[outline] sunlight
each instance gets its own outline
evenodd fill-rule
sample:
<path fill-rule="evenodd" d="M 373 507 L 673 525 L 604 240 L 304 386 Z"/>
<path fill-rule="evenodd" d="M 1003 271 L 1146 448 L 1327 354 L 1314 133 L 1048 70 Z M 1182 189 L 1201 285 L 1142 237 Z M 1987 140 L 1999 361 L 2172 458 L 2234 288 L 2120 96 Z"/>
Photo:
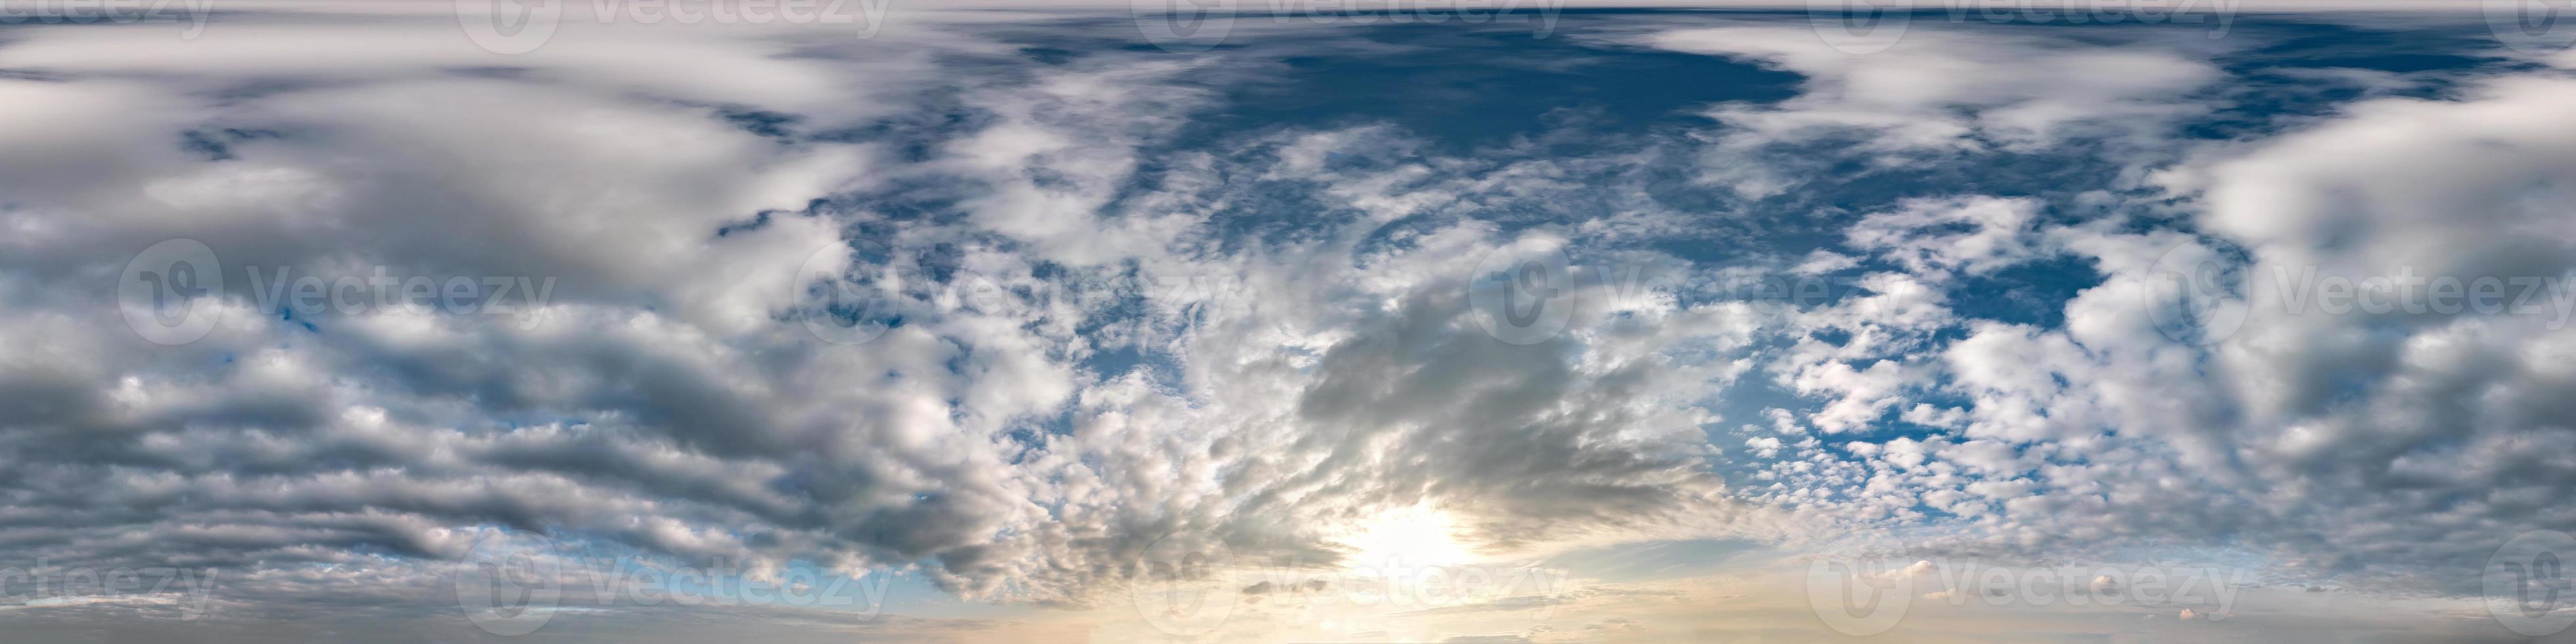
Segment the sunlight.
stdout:
<path fill-rule="evenodd" d="M 1385 510 L 1363 522 L 1356 533 L 1343 542 L 1354 551 L 1344 564 L 1352 568 L 1382 568 L 1450 565 L 1474 562 L 1478 555 L 1454 536 L 1460 531 L 1454 516 L 1426 504 Z"/>

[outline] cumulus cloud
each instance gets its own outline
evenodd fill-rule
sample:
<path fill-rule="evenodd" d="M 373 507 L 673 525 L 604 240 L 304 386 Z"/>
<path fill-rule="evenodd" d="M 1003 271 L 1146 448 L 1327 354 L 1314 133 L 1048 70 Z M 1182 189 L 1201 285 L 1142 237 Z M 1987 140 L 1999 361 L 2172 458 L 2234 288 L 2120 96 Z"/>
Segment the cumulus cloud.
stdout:
<path fill-rule="evenodd" d="M 1743 343 L 1741 312 L 1650 302 L 1587 310 L 1565 334 L 1528 347 L 1504 344 L 1473 321 L 1474 260 L 1517 239 L 1458 201 L 1526 189 L 1425 170 L 1412 186 L 1326 173 L 1322 195 L 1373 216 L 1315 220 L 1315 235 L 1286 246 L 1245 248 L 1209 215 L 1233 198 L 1218 173 L 1317 181 L 1295 139 L 1242 141 L 1157 176 L 1165 189 L 1135 192 L 1143 150 L 1173 136 L 1207 93 L 1174 80 L 1204 62 L 1113 53 L 1058 68 L 972 60 L 990 75 L 907 101 L 959 112 L 960 123 L 912 123 L 917 113 L 869 109 L 881 88 L 935 82 L 916 68 L 841 63 L 917 45 L 928 38 L 830 45 L 791 56 L 788 42 L 666 30 L 551 43 L 540 56 L 504 58 L 431 42 L 434 26 L 374 15 L 327 34 L 290 19 L 242 14 L 235 30 L 180 46 L 129 28 L 45 31 L 0 49 L 0 61 L 49 75 L 0 81 L 16 118 L 1 136 L 38 153 L 10 162 L 4 291 L 12 302 L 0 397 L 17 410 L 1 429 L 15 558 L 236 569 L 235 593 L 290 605 L 373 577 L 423 575 L 504 526 L 676 559 L 861 571 L 917 568 L 946 590 L 988 599 L 1083 605 L 1139 571 L 1138 551 L 1171 532 L 1208 530 L 1245 551 L 1334 560 L 1346 525 L 1425 500 L 1460 517 L 1463 540 L 1500 550 L 1658 530 L 1705 531 L 1743 521 L 1702 463 L 1700 388 L 1732 377 L 1727 360 L 1666 358 L 1670 342 Z M 203 241 L 224 264 L 222 289 L 198 297 L 222 322 L 199 340 L 159 347 L 127 329 L 109 285 L 134 252 L 166 238 Z M 272 291 L 306 275 L 330 285 L 377 275 L 544 281 L 506 317 L 399 306 L 302 308 Z M 807 281 L 819 266 L 826 288 L 879 288 L 882 333 L 857 346 L 823 342 L 804 323 L 847 324 Z M 1383 143 L 1343 136 L 1331 154 L 1390 156 Z M 1378 223 L 1413 215 L 1439 222 L 1387 239 Z M 328 54 L 372 38 L 410 43 L 349 58 Z M 937 45 L 969 57 L 992 44 L 960 36 Z M 1705 321 L 1689 328 L 1639 324 L 1636 315 Z M 363 592 L 393 606 L 414 586 Z"/>
<path fill-rule="evenodd" d="M 1827 170 L 1798 154 L 1820 143 L 1847 145 L 1880 166 L 1911 165 L 1985 151 L 2034 152 L 2075 140 L 2113 141 L 2119 147 L 2160 147 L 2173 120 L 2207 111 L 2212 105 L 2195 93 L 2224 77 L 2205 57 L 2211 43 L 2159 38 L 2117 47 L 2086 46 L 2048 36 L 1927 26 L 1912 27 L 1886 51 L 1841 47 L 1805 29 L 1774 26 L 1731 25 L 1663 31 L 1644 38 L 1646 45 L 1673 50 L 1745 58 L 1802 75 L 1799 95 L 1774 104 L 1732 103 L 1718 106 L 1707 115 L 1726 124 L 1706 153 L 1704 177 L 1754 197 L 1777 195 L 1800 182 L 1799 174 Z"/>
<path fill-rule="evenodd" d="M 2527 311 L 2328 311 L 2277 275 L 2569 280 L 2576 257 L 2565 209 L 2576 135 L 2556 114 L 2576 93 L 2562 69 L 2463 78 L 2456 96 L 2376 95 L 2231 141 L 2182 140 L 2179 124 L 2223 110 L 2221 45 L 2124 33 L 2110 38 L 1928 27 L 1874 57 L 1832 50 L 1804 26 L 1725 17 L 1620 40 L 1796 73 L 1789 99 L 1687 105 L 1711 119 L 1599 142 L 1570 111 L 1539 132 L 1452 154 L 1394 123 L 1363 119 L 1226 128 L 1243 67 L 1286 70 L 1321 46 L 1297 40 L 1182 55 L 1047 40 L 939 13 L 865 41 L 800 32 L 589 25 L 523 57 L 474 50 L 442 15 L 312 12 L 236 13 L 196 42 L 133 26 L 17 30 L 0 55 L 1 144 L 0 273 L 0 562 L 187 567 L 225 571 L 224 606 L 255 621 L 330 611 L 417 618 L 440 574 L 498 533 L 672 560 L 916 579 L 969 599 L 1083 608 L 1154 577 L 1153 550 L 1175 542 L 1316 568 L 1344 564 L 1373 520 L 1431 512 L 1471 556 L 1510 560 L 1640 539 L 1742 538 L 1795 548 L 1873 528 L 1933 535 L 1928 550 L 2067 558 L 2179 543 L 2250 554 L 2283 574 L 2463 593 L 2431 571 L 2469 566 L 2515 529 L 2569 526 L 2571 337 L 2559 291 Z M 204 242 L 225 271 L 191 302 L 220 319 L 203 337 L 166 345 L 137 332 L 116 287 L 138 252 L 170 238 Z M 515 285 L 465 311 L 336 301 L 338 284 L 381 275 Z M 2165 299 L 2175 265 L 2241 277 L 2216 296 L 2244 316 L 2177 334 Z M 2099 186 L 1953 181 L 1949 162 L 2088 158 Z M 784 610 L 771 617 L 893 639 L 1009 626 L 964 619 L 855 624 Z M 1849 162 L 1863 175 L 1941 180 L 1849 197 L 1805 193 L 1814 171 Z M 1745 297 L 1736 287 L 1772 277 L 1829 285 L 1811 295 Z M 38 610 L 62 619 L 168 607 L 67 606 Z M 277 299 L 310 275 L 327 307 Z M 1652 630 L 1619 617 L 1587 620 L 1603 634 Z M 1268 581 L 1227 595 L 1281 595 Z"/>
<path fill-rule="evenodd" d="M 2105 220 L 2052 225 L 2001 208 L 1965 217 L 1922 203 L 1863 218 L 1845 238 L 1850 246 L 1879 252 L 1904 273 L 1935 279 L 2067 252 L 2090 262 L 2101 281 L 2065 303 L 2061 329 L 1984 320 L 1955 309 L 1934 324 L 1963 327 L 1965 336 L 1938 344 L 1939 361 L 1915 364 L 1820 346 L 1815 353 L 1840 356 L 1797 371 L 1799 391 L 1838 396 L 1814 418 L 1827 429 L 1863 427 L 1888 408 L 1909 408 L 1905 422 L 1948 429 L 1933 436 L 1852 445 L 1862 470 L 1804 465 L 1775 472 L 1797 482 L 1868 489 L 1827 506 L 1863 506 L 1891 491 L 1898 509 L 1922 502 L 1977 528 L 1959 537 L 1982 546 L 2061 552 L 2134 538 L 2237 543 L 2304 575 L 2423 576 L 2412 583 L 2450 592 L 2471 591 L 2439 570 L 2476 570 L 2478 560 L 2521 529 L 2564 525 L 2568 518 L 2533 500 L 2564 495 L 2564 429 L 2548 395 L 2567 384 L 2539 362 L 2567 339 L 2549 307 L 2432 310 L 2426 285 L 2435 280 L 2523 282 L 2544 302 L 2569 269 L 2561 188 L 2553 180 L 2565 128 L 2540 121 L 2566 79 L 2544 72 L 2483 80 L 2451 98 L 2373 98 L 2266 139 L 2206 145 L 2153 174 L 2154 198 L 2180 201 L 2138 210 L 2142 230 Z M 2189 334 L 2172 327 L 2156 285 L 2203 266 L 2232 276 L 2195 295 L 2232 306 L 2238 316 Z M 2336 308 L 2318 296 L 2320 277 L 2374 283 L 2388 308 Z M 1906 365 L 1926 371 L 1909 382 L 1893 378 Z"/>

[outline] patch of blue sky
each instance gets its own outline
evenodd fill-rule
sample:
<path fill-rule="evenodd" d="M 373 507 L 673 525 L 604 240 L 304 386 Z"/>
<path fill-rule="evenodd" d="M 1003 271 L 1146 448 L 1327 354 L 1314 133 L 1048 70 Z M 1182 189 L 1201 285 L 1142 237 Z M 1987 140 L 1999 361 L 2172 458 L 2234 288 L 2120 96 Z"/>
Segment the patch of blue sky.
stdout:
<path fill-rule="evenodd" d="M 1122 197 L 1153 194 L 1173 172 L 1205 170 L 1189 153 L 1214 154 L 1228 199 L 1209 217 L 1221 253 L 1307 241 L 1360 222 L 1365 214 L 1320 197 L 1320 179 L 1259 177 L 1276 148 L 1257 143 L 1280 135 L 1376 126 L 1423 146 L 1392 145 L 1335 152 L 1323 158 L 1323 169 L 1354 175 L 1446 158 L 1444 179 L 1490 172 L 1516 161 L 1577 159 L 1625 152 L 1654 136 L 1720 127 L 1701 112 L 1718 103 L 1769 104 L 1795 96 L 1803 77 L 1746 61 L 1621 46 L 1615 35 L 1636 30 L 1637 13 L 1686 21 L 1718 16 L 1691 12 L 1568 11 L 1558 37 L 1536 38 L 1514 26 L 1418 25 L 1334 26 L 1251 40 L 1224 50 L 1234 67 L 1184 79 L 1215 94 L 1214 107 L 1192 115 L 1179 133 L 1141 152 L 1139 172 Z M 1847 153 L 1855 140 L 1829 139 L 1772 148 L 1781 157 L 1815 160 L 1794 190 L 1750 201 L 1694 180 L 1688 150 L 1669 150 L 1645 163 L 1592 165 L 1574 180 L 1637 186 L 1638 199 L 1705 225 L 1683 232 L 1575 250 L 1581 254 L 1642 247 L 1679 257 L 1685 271 L 1796 257 L 1820 248 L 1864 256 L 1839 244 L 1843 227 L 1908 199 L 1972 194 L 2037 197 L 2050 205 L 2042 217 L 2058 223 L 2107 214 L 2078 206 L 2084 193 L 2118 186 L 2123 163 L 2108 159 L 2113 141 L 2077 140 L 2036 152 L 1983 151 L 1890 168 Z M 2208 114 L 2178 121 L 2174 134 L 2199 140 L 2233 138 L 2276 130 L 2290 119 L 2324 113 L 2371 90 L 2407 95 L 2441 91 L 2441 74 L 2504 66 L 2473 33 L 2448 27 L 2408 28 L 2303 22 L 2294 17 L 2243 16 L 2215 59 L 2233 77 L 2205 94 Z M 2054 255 L 1963 278 L 1948 291 L 1957 316 L 2053 328 L 2064 324 L 2064 303 L 2102 278 L 2086 260 Z M 1507 235 L 1632 206 L 1597 192 L 1499 201 L 1461 210 L 1421 213 L 1367 230 L 1361 254 L 1401 245 L 1404 232 L 1436 227 L 1463 215 L 1497 223 Z M 1117 32 L 1131 25 L 1104 22 L 1099 32 L 1029 31 L 1017 36 L 1022 62 L 988 61 L 983 65 L 1009 79 L 1014 64 L 1069 65 L 1099 55 L 1163 55 Z M 973 133 L 987 117 L 954 102 L 946 113 L 822 135 L 840 140 L 881 140 L 920 158 L 946 141 Z M 1730 420 L 1711 434 L 1730 434 L 1769 407 L 1811 412 L 1825 401 L 1782 390 L 1768 375 L 1756 372 L 1708 401 Z M 956 217 L 961 186 L 901 182 L 867 198 L 865 205 L 900 219 Z M 2205 38 L 2207 25 L 2123 25 L 2005 24 L 2000 29 L 2030 29 L 2115 43 Z M 1102 346 L 1079 364 L 1104 378 L 1142 370 L 1164 383 L 1180 380 L 1182 366 L 1155 346 Z M 1892 408 L 1865 435 L 1873 441 L 1943 435 L 1950 430 L 1906 424 Z M 2358 76 L 2321 76 L 2293 70 L 2353 70 L 2422 77 L 2424 82 L 2377 88 Z M 1144 315 L 1137 302 L 1113 302 L 1096 310 L 1092 330 Z M 727 116 L 764 134 L 786 131 L 794 123 L 752 115 Z M 918 261 L 935 280 L 952 272 L 942 249 L 928 249 Z M 2397 53 L 2376 45 L 2396 31 L 2432 47 Z M 1031 431 L 1063 432 L 1070 417 L 1037 421 Z M 1723 15 L 1802 21 L 1794 13 Z M 1933 335 L 1936 345 L 1960 337 L 1955 326 Z M 1867 261 L 1842 276 L 1892 267 Z M 1927 10 L 1916 20 L 1947 21 L 1947 12 Z M 1842 288 L 1818 305 L 1852 297 Z M 1931 402 L 1944 394 L 1924 393 L 1909 400 Z"/>
<path fill-rule="evenodd" d="M 1577 123 L 1599 134 L 1637 134 L 1675 125 L 1705 124 L 1696 108 L 1725 101 L 1771 102 L 1793 97 L 1797 75 L 1723 58 L 1612 47 L 1575 37 L 1533 39 L 1529 30 L 1515 26 L 1463 27 L 1415 24 L 1317 30 L 1343 42 L 1286 42 L 1275 46 L 1297 48 L 1279 55 L 1260 77 L 1222 89 L 1227 108 L 1197 120 L 1198 136 L 1184 136 L 1179 144 L 1229 139 L 1237 133 L 1274 128 L 1320 130 L 1386 122 L 1431 142 L 1438 151 L 1458 155 L 1538 136 L 1555 125 Z"/>
<path fill-rule="evenodd" d="M 2424 25 L 2314 23 L 2266 17 L 2240 26 L 2242 37 L 2259 41 L 2259 45 L 2215 54 L 2211 61 L 2234 77 L 2234 82 L 2212 90 L 2208 97 L 2214 108 L 2210 116 L 2183 124 L 2179 134 L 2194 139 L 2235 139 L 2268 134 L 2291 122 L 2332 114 L 2350 101 L 2376 95 L 2437 99 L 2460 86 L 2460 82 L 2486 73 L 2525 68 L 2530 64 L 2504 59 L 2483 27 Z M 2404 50 L 2392 50 L 2384 45 L 2398 41 L 2410 43 Z"/>

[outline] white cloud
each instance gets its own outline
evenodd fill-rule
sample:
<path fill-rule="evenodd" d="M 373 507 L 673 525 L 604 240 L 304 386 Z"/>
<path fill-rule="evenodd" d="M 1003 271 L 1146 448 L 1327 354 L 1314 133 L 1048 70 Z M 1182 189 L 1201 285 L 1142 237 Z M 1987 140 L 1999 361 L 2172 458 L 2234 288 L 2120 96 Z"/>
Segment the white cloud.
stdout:
<path fill-rule="evenodd" d="M 1804 25 L 1729 26 L 1661 31 L 1643 39 L 1652 47 L 1742 58 L 1805 76 L 1798 96 L 1770 105 L 1731 103 L 1718 106 L 1708 114 L 1729 127 L 1716 133 L 1705 163 L 1707 176 L 1753 198 L 1777 194 L 1800 182 L 1794 175 L 1827 168 L 1807 154 L 1767 154 L 1765 148 L 1831 142 L 1845 144 L 1882 166 L 1903 165 L 1979 151 L 2035 152 L 2076 139 L 2109 140 L 2124 146 L 2159 146 L 2172 120 L 2204 112 L 2209 104 L 2191 94 L 2223 78 L 2217 67 L 2202 59 L 2210 42 L 2147 42 L 2105 47 L 2018 33 L 1914 25 L 1886 52 L 1854 53 L 1838 49 Z"/>
<path fill-rule="evenodd" d="M 2566 276 L 2576 260 L 2565 207 L 2576 134 L 2558 115 L 2576 88 L 2550 71 L 2482 80 L 2448 100 L 2373 98 L 2283 134 L 2205 146 L 2155 175 L 2152 196 L 2088 185 L 2076 199 L 1951 192 L 1802 214 L 1813 246 L 1683 258 L 1703 245 L 1774 241 L 1750 212 L 1699 213 L 1657 201 L 1659 150 L 1556 158 L 1538 144 L 1442 157 L 1389 123 L 1267 130 L 1171 150 L 1201 110 L 1221 107 L 1207 75 L 1264 50 L 1182 58 L 1099 51 L 1054 65 L 994 63 L 1020 46 L 927 21 L 880 42 L 660 28 L 568 35 L 532 56 L 498 59 L 397 11 L 336 31 L 265 15 L 184 45 L 131 28 L 37 29 L 0 48 L 0 66 L 43 73 L 0 81 L 1 164 L 0 313 L 1 509 L 48 508 L 9 534 L 20 559 L 215 566 L 238 572 L 242 607 L 285 612 L 339 597 L 381 608 L 432 596 L 423 578 L 493 525 L 545 530 L 670 558 L 903 569 L 967 597 L 1084 606 L 1140 575 L 1141 551 L 1168 532 L 1206 530 L 1246 553 L 1327 562 L 1359 524 L 1395 508 L 1435 507 L 1478 556 L 1506 558 L 1647 538 L 1740 537 L 1799 546 L 1861 527 L 1926 527 L 1940 548 L 2057 555 L 2143 544 L 2229 544 L 2306 576 L 2401 576 L 2474 559 L 2510 526 L 2571 524 L 2568 409 L 2576 338 L 2546 316 L 2289 315 L 2285 293 L 2254 288 L 2242 330 L 2206 348 L 2165 337 L 2143 293 L 2167 256 L 2349 273 Z M 1710 108 L 1722 127 L 1670 145 L 1734 163 L 1782 148 L 1842 141 L 1880 167 L 2100 144 L 2122 178 L 2169 160 L 2171 124 L 2213 107 L 2199 92 L 2225 79 L 2204 48 L 1927 28 L 1876 57 L 1833 52 L 1804 28 L 1773 24 L 1668 31 L 1647 40 L 1664 49 L 1747 58 L 1806 76 L 1795 99 Z M 393 308 L 290 316 L 258 306 L 255 284 L 227 283 L 221 326 L 196 343 L 164 348 L 129 334 L 108 285 L 137 249 L 178 236 L 206 241 L 233 268 L 553 278 L 551 299 L 510 317 Z M 1537 258 L 1563 244 L 1565 329 L 1510 345 L 1480 326 L 1480 262 Z M 1975 280 L 2044 257 L 2086 262 L 2102 281 L 2061 304 L 2065 324 L 1989 320 Z M 886 332 L 852 347 L 807 334 L 801 266 L 884 285 Z M 1856 276 L 1828 298 L 1777 308 L 1693 291 L 1766 273 Z M 1748 197 L 1787 194 L 1794 163 L 1723 177 Z M 786 137 L 735 121 L 754 108 L 780 118 Z"/>

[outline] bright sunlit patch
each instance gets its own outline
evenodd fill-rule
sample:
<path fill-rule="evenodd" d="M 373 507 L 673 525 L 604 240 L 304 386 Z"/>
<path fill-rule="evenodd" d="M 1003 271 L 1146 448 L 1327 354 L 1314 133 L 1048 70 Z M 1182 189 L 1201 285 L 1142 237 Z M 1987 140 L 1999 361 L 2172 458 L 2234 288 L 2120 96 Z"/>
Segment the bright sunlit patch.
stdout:
<path fill-rule="evenodd" d="M 1345 565 L 1352 568 L 1394 568 L 1451 565 L 1474 562 L 1478 557 L 1468 546 L 1456 538 L 1460 530 L 1455 518 L 1448 513 L 1424 504 L 1386 510 L 1360 524 L 1354 534 L 1342 542 L 1354 550 Z"/>

